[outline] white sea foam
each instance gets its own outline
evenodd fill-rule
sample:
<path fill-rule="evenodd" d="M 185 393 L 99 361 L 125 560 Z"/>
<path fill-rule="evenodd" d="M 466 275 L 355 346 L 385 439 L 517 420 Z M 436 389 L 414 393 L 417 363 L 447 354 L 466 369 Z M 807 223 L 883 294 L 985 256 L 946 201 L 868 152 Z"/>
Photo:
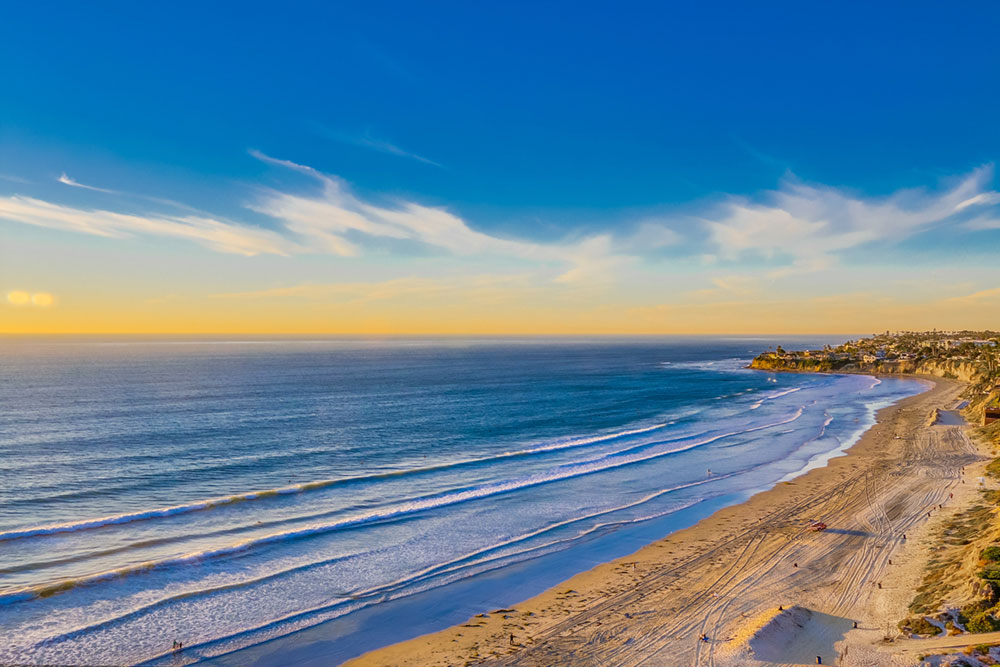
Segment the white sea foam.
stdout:
<path fill-rule="evenodd" d="M 288 486 L 212 498 L 191 503 L 59 524 L 51 524 L 0 532 L 1 541 L 97 528 L 105 526 L 166 517 L 242 502 L 321 489 L 343 483 L 382 479 L 409 474 L 428 472 L 469 465 L 587 446 L 620 438 L 651 432 L 669 426 L 671 421 L 587 437 L 566 439 L 548 444 L 481 457 L 464 459 L 425 466 L 360 476 L 318 480 Z"/>
<path fill-rule="evenodd" d="M 644 462 L 681 453 L 735 435 L 753 432 L 794 422 L 802 415 L 804 407 L 800 407 L 792 416 L 786 419 L 749 428 L 718 434 L 671 449 L 656 451 L 643 455 L 623 455 L 638 449 L 649 448 L 648 444 L 629 448 L 577 463 L 567 464 L 548 472 L 506 482 L 492 483 L 458 491 L 453 491 L 399 503 L 387 509 L 373 511 L 331 522 L 246 540 L 225 547 L 194 552 L 171 558 L 148 562 L 46 585 L 13 590 L 0 595 L 0 605 L 13 603 L 39 596 L 45 596 L 113 578 L 142 573 L 150 570 L 195 562 L 201 560 L 234 555 L 248 550 L 280 542 L 304 538 L 483 498 Z"/>

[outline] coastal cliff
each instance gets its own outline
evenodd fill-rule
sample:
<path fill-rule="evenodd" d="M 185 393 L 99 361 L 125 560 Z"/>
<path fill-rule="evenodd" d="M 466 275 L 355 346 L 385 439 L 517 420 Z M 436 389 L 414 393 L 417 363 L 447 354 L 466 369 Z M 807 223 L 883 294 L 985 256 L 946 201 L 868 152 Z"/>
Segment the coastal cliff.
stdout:
<path fill-rule="evenodd" d="M 770 371 L 857 373 L 867 374 L 928 375 L 958 380 L 967 383 L 976 394 L 988 393 L 1000 379 L 1000 333 L 992 331 L 933 331 L 928 332 L 887 332 L 833 346 L 827 345 L 821 350 L 787 351 L 780 346 L 759 355 L 750 364 L 751 368 Z"/>
<path fill-rule="evenodd" d="M 828 345 L 821 350 L 785 350 L 781 346 L 758 355 L 748 366 L 753 369 L 780 372 L 843 373 L 879 375 L 922 375 L 957 380 L 965 384 L 963 413 L 970 422 L 984 427 L 975 434 L 993 447 L 1000 447 L 1000 427 L 993 425 L 1000 421 L 997 416 L 1000 411 L 1000 333 L 990 331 L 934 332 L 907 332 L 878 334 L 832 347 Z"/>
<path fill-rule="evenodd" d="M 867 361 L 803 357 L 784 357 L 771 353 L 759 354 L 748 367 L 760 370 L 790 372 L 823 372 L 873 374 L 905 374 L 926 375 L 954 379 L 969 383 L 976 383 L 982 378 L 982 372 L 976 365 L 967 361 L 939 360 L 885 360 Z"/>

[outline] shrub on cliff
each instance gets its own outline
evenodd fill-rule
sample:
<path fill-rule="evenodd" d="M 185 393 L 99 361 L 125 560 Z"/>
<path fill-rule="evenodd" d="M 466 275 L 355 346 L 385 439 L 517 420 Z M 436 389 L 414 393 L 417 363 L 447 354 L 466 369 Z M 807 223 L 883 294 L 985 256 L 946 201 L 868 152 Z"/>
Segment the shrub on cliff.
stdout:
<path fill-rule="evenodd" d="M 899 622 L 898 627 L 903 631 L 913 634 L 935 636 L 941 633 L 941 628 L 930 622 L 925 616 L 913 616 Z"/>
<path fill-rule="evenodd" d="M 986 611 L 992 606 L 989 600 L 985 599 L 978 599 L 960 608 L 958 612 L 958 620 L 962 625 L 967 625 L 971 617 Z"/>
<path fill-rule="evenodd" d="M 985 561 L 989 561 L 996 562 L 1000 561 L 1000 546 L 993 545 L 988 547 L 984 549 L 981 555 L 981 559 Z"/>
<path fill-rule="evenodd" d="M 987 612 L 982 612 L 972 616 L 966 625 L 966 627 L 970 632 L 977 633 L 992 632 L 1000 630 L 1000 622 L 991 614 Z"/>

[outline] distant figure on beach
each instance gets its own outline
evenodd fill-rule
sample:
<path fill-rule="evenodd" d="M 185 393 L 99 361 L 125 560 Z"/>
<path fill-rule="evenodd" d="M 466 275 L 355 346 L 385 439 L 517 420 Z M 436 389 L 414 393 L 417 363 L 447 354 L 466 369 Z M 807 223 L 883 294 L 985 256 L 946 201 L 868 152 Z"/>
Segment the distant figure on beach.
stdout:
<path fill-rule="evenodd" d="M 173 651 L 177 652 L 181 650 L 182 650 L 183 646 L 182 642 L 175 640 L 174 639 L 173 646 Z"/>
<path fill-rule="evenodd" d="M 707 475 L 708 477 L 712 476 L 712 472 L 710 468 L 708 469 L 707 470 Z"/>
<path fill-rule="evenodd" d="M 515 637 L 513 633 L 511 633 L 510 636 L 510 645 L 514 645 L 514 637 Z"/>

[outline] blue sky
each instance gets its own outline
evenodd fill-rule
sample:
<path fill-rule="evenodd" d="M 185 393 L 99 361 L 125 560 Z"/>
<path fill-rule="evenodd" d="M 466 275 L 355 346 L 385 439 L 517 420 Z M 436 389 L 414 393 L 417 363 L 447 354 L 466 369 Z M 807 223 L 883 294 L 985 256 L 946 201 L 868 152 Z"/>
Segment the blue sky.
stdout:
<path fill-rule="evenodd" d="M 188 213 L 245 231 L 274 233 L 251 253 L 297 255 L 296 264 L 218 267 L 219 290 L 235 292 L 337 284 L 480 275 L 525 276 L 535 286 L 635 258 L 646 273 L 627 277 L 600 298 L 612 302 L 637 282 L 682 277 L 693 289 L 712 290 L 732 279 L 774 286 L 783 270 L 808 267 L 817 284 L 838 278 L 820 271 L 911 266 L 916 259 L 965 270 L 953 291 L 933 298 L 955 298 L 991 289 L 998 240 L 993 163 L 1000 154 L 1000 53 L 995 39 L 1000 9 L 995 3 L 843 3 L 825 6 L 796 3 L 369 3 L 198 3 L 22 3 L 6 8 L 0 31 L 4 104 L 0 106 L 0 195 L 69 208 L 77 215 L 95 211 L 185 221 Z M 117 257 L 119 277 L 137 268 L 121 258 L 167 247 L 133 244 L 145 237 L 185 238 L 162 269 L 194 262 L 233 252 L 197 233 L 114 227 L 119 246 L 92 245 L 93 222 L 40 220 L 40 211 L 10 204 L 3 215 L 2 288 L 66 292 L 73 279 L 62 258 L 72 255 L 82 271 L 87 258 Z M 466 231 L 413 231 L 424 222 L 401 222 L 407 233 L 338 226 L 339 250 L 292 221 L 289 196 L 330 202 L 329 188 L 320 179 L 330 178 L 348 198 L 321 216 L 345 209 L 447 211 Z M 733 206 L 766 210 L 763 228 L 733 216 Z M 782 223 L 778 202 L 800 197 L 798 223 Z M 887 201 L 902 211 L 935 210 L 934 219 L 884 216 Z M 146 275 L 151 298 L 166 298 L 171 286 Z M 493 239 L 470 254 L 463 236 L 467 231 Z M 652 294 L 629 309 L 676 305 Z M 772 234 L 802 239 L 798 247 L 780 248 Z M 541 245 L 543 251 L 497 246 L 494 241 Z M 963 199 L 952 201 L 946 195 L 964 181 Z M 825 225 L 822 233 L 800 234 L 811 222 Z M 111 268 L 98 290 L 116 282 Z M 47 281 L 44 265 L 59 264 Z"/>

